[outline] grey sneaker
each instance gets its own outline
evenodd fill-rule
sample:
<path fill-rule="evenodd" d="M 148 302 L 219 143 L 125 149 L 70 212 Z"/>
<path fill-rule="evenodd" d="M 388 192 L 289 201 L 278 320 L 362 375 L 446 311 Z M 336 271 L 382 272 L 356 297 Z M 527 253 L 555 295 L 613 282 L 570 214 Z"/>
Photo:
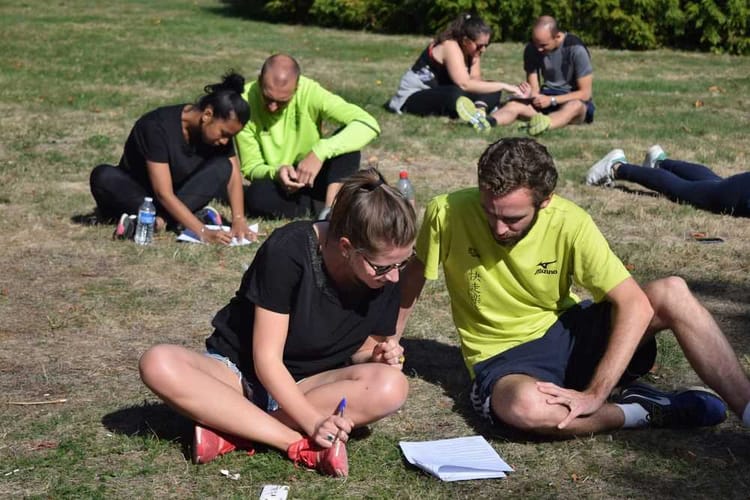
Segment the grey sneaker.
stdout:
<path fill-rule="evenodd" d="M 491 126 L 484 113 L 478 109 L 474 102 L 466 96 L 461 96 L 456 101 L 455 105 L 457 114 L 460 119 L 468 123 L 476 130 L 483 133 L 489 132 Z"/>
<path fill-rule="evenodd" d="M 611 186 L 614 184 L 613 165 L 627 162 L 623 149 L 614 149 L 590 168 L 585 179 L 586 184 L 591 185 L 600 185 Z"/>
<path fill-rule="evenodd" d="M 657 163 L 667 158 L 666 154 L 660 145 L 656 144 L 651 146 L 648 150 L 643 162 L 642 165 L 645 168 L 657 168 Z"/>

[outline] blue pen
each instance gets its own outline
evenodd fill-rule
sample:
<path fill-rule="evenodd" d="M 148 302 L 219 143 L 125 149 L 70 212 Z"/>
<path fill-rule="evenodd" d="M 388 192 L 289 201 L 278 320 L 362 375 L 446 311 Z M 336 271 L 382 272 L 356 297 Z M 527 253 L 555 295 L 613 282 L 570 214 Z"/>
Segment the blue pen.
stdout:
<path fill-rule="evenodd" d="M 344 397 L 340 402 L 338 405 L 335 413 L 339 416 L 343 416 L 343 413 L 346 406 L 346 398 Z"/>
<path fill-rule="evenodd" d="M 342 417 L 344 413 L 344 410 L 346 406 L 346 399 L 344 396 L 340 402 L 337 407 L 335 414 L 340 417 Z M 334 440 L 333 441 L 333 445 L 334 445 L 339 441 L 338 432 L 337 433 Z M 336 453 L 338 454 L 338 449 Z"/>

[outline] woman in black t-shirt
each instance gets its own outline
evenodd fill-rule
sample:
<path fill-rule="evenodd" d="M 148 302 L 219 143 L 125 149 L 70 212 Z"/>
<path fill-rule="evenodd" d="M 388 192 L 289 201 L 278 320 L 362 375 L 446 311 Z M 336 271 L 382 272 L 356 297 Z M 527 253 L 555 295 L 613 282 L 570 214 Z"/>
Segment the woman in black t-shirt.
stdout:
<path fill-rule="evenodd" d="M 183 104 L 158 108 L 142 116 L 135 124 L 129 135 L 118 167 L 104 164 L 96 167 L 90 175 L 90 186 L 100 214 L 109 219 L 120 217 L 120 224 L 127 214 L 135 214 L 146 196 L 154 197 L 157 212 L 156 231 L 169 226 L 181 225 L 195 233 L 203 241 L 228 244 L 232 237 L 254 239 L 245 219 L 242 179 L 232 140 L 249 119 L 249 106 L 242 96 L 245 79 L 236 72 L 225 75 L 222 82 L 204 87 L 205 93 L 195 104 Z M 232 212 L 231 233 L 208 229 L 195 214 L 213 199 L 228 197 Z"/>
<path fill-rule="evenodd" d="M 330 475 L 347 475 L 348 469 L 345 444 L 352 428 L 372 423 L 398 410 L 405 401 L 409 386 L 402 372 L 403 349 L 394 337 L 400 302 L 399 273 L 412 257 L 417 224 L 413 207 L 374 170 L 361 172 L 345 180 L 333 206 L 330 221 L 291 223 L 275 231 L 259 249 L 234 298 L 213 318 L 214 332 L 206 341 L 206 355 L 176 345 L 158 345 L 148 350 L 139 361 L 142 381 L 169 405 L 196 421 L 192 460 L 201 464 L 236 448 L 252 449 L 252 442 L 261 442 L 284 451 L 290 459 Z"/>

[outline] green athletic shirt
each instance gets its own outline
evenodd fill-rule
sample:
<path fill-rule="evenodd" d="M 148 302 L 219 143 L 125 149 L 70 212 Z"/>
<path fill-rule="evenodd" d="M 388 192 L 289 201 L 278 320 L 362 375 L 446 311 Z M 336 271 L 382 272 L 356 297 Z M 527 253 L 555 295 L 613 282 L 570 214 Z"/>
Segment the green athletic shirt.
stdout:
<path fill-rule="evenodd" d="M 281 165 L 297 165 L 311 150 L 322 161 L 347 153 L 360 150 L 381 132 L 376 119 L 361 108 L 328 91 L 311 79 L 300 76 L 296 92 L 285 108 L 277 113 L 270 113 L 264 103 L 261 87 L 257 80 L 245 85 L 243 97 L 250 104 L 250 119 L 243 129 L 235 138 L 235 145 L 239 158 L 243 175 L 250 180 L 274 179 L 277 171 Z M 323 119 L 345 126 L 342 130 L 328 138 L 322 138 L 320 129 Z"/>
<path fill-rule="evenodd" d="M 443 265 L 446 283 L 451 300 L 452 316 L 460 337 L 462 354 L 472 377 L 475 364 L 516 346 L 541 337 L 563 312 L 580 301 L 570 290 L 574 282 L 590 291 L 595 301 L 601 301 L 609 291 L 629 277 L 629 273 L 611 250 L 607 242 L 587 213 L 569 200 L 554 195 L 547 207 L 539 210 L 536 222 L 528 234 L 516 244 L 508 247 L 498 244 L 493 237 L 476 188 L 470 188 L 434 198 L 427 207 L 417 243 L 417 255 L 425 266 L 425 279 L 437 279 L 439 266 Z"/>

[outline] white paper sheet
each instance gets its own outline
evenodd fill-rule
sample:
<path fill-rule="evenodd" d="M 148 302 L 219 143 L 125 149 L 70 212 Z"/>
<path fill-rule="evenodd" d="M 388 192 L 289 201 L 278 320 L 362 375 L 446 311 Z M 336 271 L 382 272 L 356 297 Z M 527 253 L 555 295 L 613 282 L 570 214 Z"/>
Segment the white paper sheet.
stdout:
<path fill-rule="evenodd" d="M 505 472 L 514 471 L 498 454 L 482 436 L 471 436 L 451 439 L 419 442 L 411 442 L 401 441 L 399 444 L 407 460 L 412 464 L 437 477 L 444 481 L 450 481 L 506 477 Z"/>

